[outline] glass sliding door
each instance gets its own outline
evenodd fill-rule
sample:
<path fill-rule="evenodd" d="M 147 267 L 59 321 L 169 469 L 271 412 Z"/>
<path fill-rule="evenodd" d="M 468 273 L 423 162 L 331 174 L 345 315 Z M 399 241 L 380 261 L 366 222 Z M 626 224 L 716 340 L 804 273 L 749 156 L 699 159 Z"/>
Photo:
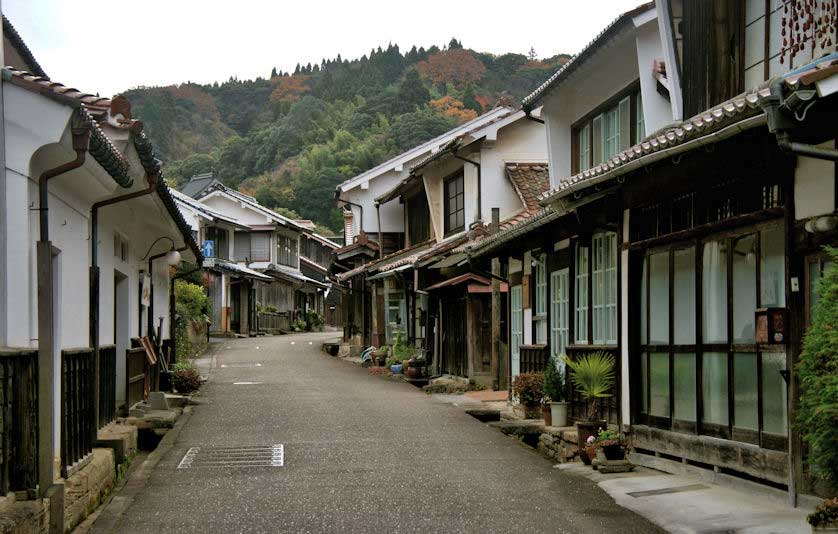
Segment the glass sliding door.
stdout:
<path fill-rule="evenodd" d="M 551 337 L 550 335 L 551 353 L 558 360 L 560 356 L 565 354 L 568 345 L 569 323 L 569 290 L 568 286 L 569 282 L 569 269 L 565 268 L 551 272 L 550 283 L 550 288 L 551 296 L 550 303 L 551 307 L 550 320 Z"/>
<path fill-rule="evenodd" d="M 510 308 L 511 306 L 510 335 L 511 375 L 513 377 L 520 373 L 520 347 L 523 343 L 523 300 L 522 285 L 517 285 L 510 288 Z"/>

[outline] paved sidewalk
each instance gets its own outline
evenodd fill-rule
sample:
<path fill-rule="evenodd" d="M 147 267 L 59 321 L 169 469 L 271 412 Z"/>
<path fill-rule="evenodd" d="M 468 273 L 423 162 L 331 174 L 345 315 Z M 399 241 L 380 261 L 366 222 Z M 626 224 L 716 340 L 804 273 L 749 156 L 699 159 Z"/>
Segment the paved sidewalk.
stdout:
<path fill-rule="evenodd" d="M 212 371 L 192 416 L 151 473 L 146 484 L 129 502 L 114 531 L 119 533 L 312 532 L 483 532 L 654 533 L 662 531 L 645 519 L 619 506 L 593 482 L 552 468 L 552 464 L 527 447 L 468 416 L 462 409 L 437 401 L 408 384 L 371 375 L 364 369 L 321 353 L 321 343 L 336 336 L 332 333 L 227 340 L 215 347 Z M 285 467 L 201 467 L 200 453 L 192 468 L 177 469 L 190 448 L 236 447 L 240 449 L 283 444 Z"/>

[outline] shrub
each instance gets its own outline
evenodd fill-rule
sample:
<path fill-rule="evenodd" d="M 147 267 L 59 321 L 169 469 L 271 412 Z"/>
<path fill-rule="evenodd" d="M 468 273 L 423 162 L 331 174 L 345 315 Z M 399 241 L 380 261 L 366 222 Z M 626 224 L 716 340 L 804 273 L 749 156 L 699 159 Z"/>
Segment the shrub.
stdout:
<path fill-rule="evenodd" d="M 796 423 L 803 439 L 809 446 L 808 462 L 815 476 L 834 482 L 838 480 L 838 249 L 826 247 L 834 262 L 833 267 L 827 270 L 818 287 L 819 300 L 814 309 L 812 323 L 805 336 L 798 369 L 801 389 L 799 410 Z"/>
<path fill-rule="evenodd" d="M 544 396 L 553 402 L 562 402 L 565 398 L 565 392 L 564 373 L 559 367 L 559 363 L 555 357 L 551 356 L 543 373 Z"/>
<path fill-rule="evenodd" d="M 602 351 L 598 351 L 593 353 L 585 355 L 574 361 L 565 356 L 564 361 L 571 371 L 571 380 L 576 389 L 587 402 L 586 414 L 588 419 L 592 421 L 597 419 L 598 411 L 597 399 L 610 397 L 610 391 L 615 382 L 614 371 L 614 357 L 610 354 Z"/>
<path fill-rule="evenodd" d="M 197 368 L 190 362 L 178 362 L 173 366 L 172 373 L 172 385 L 179 393 L 188 394 L 198 390 L 201 384 L 201 379 Z"/>
<path fill-rule="evenodd" d="M 178 358 L 192 358 L 204 348 L 202 346 L 194 347 L 190 339 L 189 328 L 192 322 L 202 322 L 206 324 L 211 309 L 210 302 L 202 286 L 178 279 L 175 283 L 174 289 L 176 302 L 175 307 L 176 314 L 175 329 L 175 348 Z"/>
<path fill-rule="evenodd" d="M 324 323 L 323 317 L 319 314 L 313 311 L 307 311 L 305 317 L 305 330 L 310 331 L 317 331 L 322 330 Z"/>
<path fill-rule="evenodd" d="M 543 398 L 543 376 L 539 373 L 521 373 L 514 378 L 512 386 L 513 394 L 517 397 L 519 402 L 526 406 L 532 406 L 540 404 Z"/>
<path fill-rule="evenodd" d="M 304 319 L 300 318 L 293 320 L 292 327 L 293 331 L 297 332 L 301 332 L 305 330 L 306 330 L 306 323 Z"/>
<path fill-rule="evenodd" d="M 816 508 L 815 511 L 807 516 L 807 520 L 813 527 L 824 526 L 832 526 L 838 524 L 838 497 L 834 498 L 828 499 L 819 504 Z"/>

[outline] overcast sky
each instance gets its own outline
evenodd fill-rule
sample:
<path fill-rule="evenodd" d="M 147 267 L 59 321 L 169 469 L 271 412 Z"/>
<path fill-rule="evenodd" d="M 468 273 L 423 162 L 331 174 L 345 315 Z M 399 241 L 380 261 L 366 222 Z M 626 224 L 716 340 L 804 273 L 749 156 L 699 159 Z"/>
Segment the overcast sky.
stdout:
<path fill-rule="evenodd" d="M 51 79 L 84 91 L 109 96 L 131 87 L 174 84 L 187 81 L 202 82 L 224 81 L 233 75 L 241 79 L 269 76 L 272 67 L 289 72 L 298 63 L 319 63 L 322 58 L 340 55 L 347 60 L 361 56 L 374 47 L 397 43 L 404 52 L 412 46 L 444 45 L 455 35 L 467 48 L 494 53 L 526 53 L 532 45 L 540 57 L 577 52 L 619 14 L 639 4 L 643 0 L 565 0 L 509 2 L 430 0 L 405 2 L 360 0 L 313 0 L 286 2 L 272 0 L 0 0 L 3 12 L 11 20 Z"/>

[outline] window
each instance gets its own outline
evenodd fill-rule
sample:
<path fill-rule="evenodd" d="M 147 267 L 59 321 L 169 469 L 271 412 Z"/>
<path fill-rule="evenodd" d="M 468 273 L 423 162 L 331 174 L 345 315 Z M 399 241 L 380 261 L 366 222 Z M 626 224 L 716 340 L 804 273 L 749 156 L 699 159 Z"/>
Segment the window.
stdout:
<path fill-rule="evenodd" d="M 297 239 L 281 234 L 277 234 L 277 260 L 279 264 L 296 268 L 298 265 Z"/>
<path fill-rule="evenodd" d="M 430 217 L 427 197 L 423 189 L 419 192 L 406 200 L 406 207 L 408 222 L 407 226 L 408 230 L 408 246 L 427 241 L 430 237 Z"/>
<path fill-rule="evenodd" d="M 114 243 L 113 247 L 114 253 L 114 257 L 122 261 L 128 261 L 129 253 L 129 246 L 127 240 L 118 233 L 114 232 L 113 237 Z"/>
<path fill-rule="evenodd" d="M 580 172 L 602 163 L 638 142 L 645 136 L 645 124 L 643 120 L 641 92 L 635 86 L 628 94 L 624 93 L 607 103 L 588 118 L 582 120 L 572 128 L 574 151 L 577 156 L 573 162 L 573 172 Z"/>
<path fill-rule="evenodd" d="M 270 261 L 270 234 L 266 232 L 236 232 L 234 235 L 234 260 L 238 262 L 259 262 Z"/>
<path fill-rule="evenodd" d="M 616 257 L 616 234 L 612 232 L 595 234 L 592 240 L 593 262 L 592 268 L 593 282 L 593 324 L 594 336 L 593 343 L 598 344 L 617 344 L 617 280 Z"/>
<path fill-rule="evenodd" d="M 535 272 L 535 307 L 533 320 L 535 328 L 535 342 L 538 344 L 547 344 L 547 286 L 546 263 L 546 256 L 542 255 L 536 259 Z"/>
<path fill-rule="evenodd" d="M 569 269 L 565 268 L 560 270 L 552 272 L 550 280 L 551 300 L 551 334 L 550 338 L 551 346 L 551 353 L 555 358 L 565 354 L 568 343 L 569 326 L 568 307 L 568 303 L 569 291 L 568 287 L 569 281 Z"/>
<path fill-rule="evenodd" d="M 575 302 L 574 342 L 578 344 L 588 344 L 588 304 L 589 248 L 581 246 L 577 243 L 575 258 L 575 281 L 574 304 Z"/>
<path fill-rule="evenodd" d="M 522 298 L 523 294 L 521 285 L 511 286 L 510 293 L 511 321 L 510 322 L 510 347 L 512 374 L 514 376 L 520 373 L 520 347 L 523 343 L 523 310 L 522 306 L 523 302 Z"/>
<path fill-rule="evenodd" d="M 701 434 L 751 443 L 766 448 L 783 449 L 787 430 L 786 385 L 781 373 L 785 368 L 786 358 L 784 345 L 760 346 L 755 342 L 755 313 L 758 308 L 785 304 L 784 233 L 783 224 L 768 223 L 731 235 L 644 251 L 640 285 L 640 328 L 641 416 L 648 424 L 672 430 Z"/>
<path fill-rule="evenodd" d="M 406 334 L 406 308 L 403 290 L 389 290 L 386 295 L 386 340 L 388 344 L 393 344 L 398 333 Z"/>
<path fill-rule="evenodd" d="M 445 179 L 444 184 L 444 230 L 446 235 L 460 231 L 465 228 L 464 195 L 464 175 L 462 169 L 453 175 Z"/>

